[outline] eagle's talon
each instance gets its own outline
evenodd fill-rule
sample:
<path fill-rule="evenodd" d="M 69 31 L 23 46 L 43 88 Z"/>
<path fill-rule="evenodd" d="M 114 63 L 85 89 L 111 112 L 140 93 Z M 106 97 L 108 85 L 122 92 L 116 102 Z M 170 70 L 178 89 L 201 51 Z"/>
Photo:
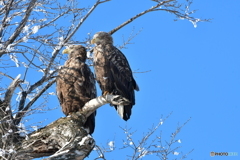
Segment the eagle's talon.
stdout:
<path fill-rule="evenodd" d="M 117 48 L 113 44 L 113 39 L 111 33 L 103 32 L 97 32 L 93 37 L 91 43 L 95 45 L 93 58 L 95 63 L 94 68 L 96 76 L 96 79 L 99 84 L 103 94 L 102 93 L 103 97 L 110 101 L 110 105 L 115 105 L 115 109 L 117 109 L 119 114 L 124 120 L 128 120 L 130 118 L 132 106 L 135 104 L 135 99 L 134 90 L 138 91 L 139 88 L 134 78 L 128 61 L 123 53 Z M 120 108 L 116 106 L 121 105 Z M 121 95 L 119 97 L 116 95 Z M 129 98 L 127 99 L 123 97 Z M 108 90 L 109 92 L 105 91 Z"/>
<path fill-rule="evenodd" d="M 114 96 L 111 100 L 113 105 L 128 105 L 132 103 L 127 99 L 119 95 Z"/>
<path fill-rule="evenodd" d="M 110 93 L 108 91 L 104 91 L 103 96 L 105 96 Z"/>

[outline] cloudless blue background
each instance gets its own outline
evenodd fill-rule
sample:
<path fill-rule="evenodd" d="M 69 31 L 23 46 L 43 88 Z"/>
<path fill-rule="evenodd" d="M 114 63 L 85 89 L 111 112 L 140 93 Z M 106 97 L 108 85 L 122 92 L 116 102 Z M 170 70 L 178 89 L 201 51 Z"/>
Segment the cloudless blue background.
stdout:
<path fill-rule="evenodd" d="M 186 159 L 217 160 L 235 160 L 240 159 L 240 129 L 239 125 L 240 115 L 240 84 L 240 13 L 239 8 L 240 4 L 240 0 L 222 1 L 195 0 L 190 9 L 199 9 L 193 16 L 197 18 L 212 18 L 211 22 L 199 22 L 196 29 L 189 21 L 185 20 L 173 21 L 177 17 L 166 12 L 155 12 L 149 13 L 141 17 L 117 32 L 113 36 L 115 45 L 122 45 L 124 36 L 125 41 L 131 33 L 134 28 L 134 34 L 141 30 L 140 34 L 131 41 L 132 44 L 125 46 L 128 48 L 122 50 L 128 59 L 132 69 L 135 72 L 152 71 L 145 73 L 135 73 L 134 76 L 140 88 L 140 92 L 136 92 L 136 105 L 133 107 L 131 119 L 127 122 L 123 121 L 117 114 L 115 110 L 108 105 L 101 107 L 98 111 L 96 119 L 96 127 L 93 136 L 99 146 L 107 146 L 108 141 L 114 141 L 117 148 L 122 147 L 125 136 L 123 131 L 120 127 L 125 127 L 132 128 L 132 131 L 136 131 L 133 136 L 134 141 L 138 142 L 142 137 L 153 125 L 158 123 L 162 116 L 165 117 L 172 111 L 172 114 L 163 124 L 154 136 L 159 135 L 161 129 L 164 140 L 168 141 L 172 132 L 174 132 L 177 126 L 183 124 L 191 117 L 191 120 L 183 128 L 177 137 L 182 143 L 178 144 L 181 148 L 176 151 L 186 153 L 192 149 L 195 149 Z M 143 1 L 133 0 L 132 1 L 124 0 L 120 1 L 112 0 L 112 1 L 102 4 L 93 12 L 74 37 L 80 41 L 84 39 L 88 33 L 94 34 L 99 31 L 109 31 L 143 10 L 155 5 L 153 1 L 147 0 Z M 62 116 L 61 110 L 58 106 L 57 97 L 53 96 L 49 106 L 59 108 L 44 114 L 40 114 L 32 119 L 35 121 L 41 121 L 47 118 L 46 123 L 52 122 Z M 111 159 L 118 160 L 127 159 L 127 154 L 131 156 L 131 150 L 121 150 L 117 149 L 110 153 L 106 153 L 106 159 Z M 219 152 L 238 152 L 238 156 L 224 157 L 210 157 L 210 151 Z M 84 7 L 86 5 L 91 6 L 95 1 L 92 0 L 87 2 L 80 2 L 80 6 Z M 152 155 L 144 157 L 144 159 L 159 159 Z M 96 153 L 92 153 L 89 158 L 90 159 L 97 157 Z M 172 155 L 170 159 L 177 158 L 179 156 Z M 100 89 L 97 94 L 100 95 Z"/>
<path fill-rule="evenodd" d="M 212 18 L 211 22 L 198 23 L 197 29 L 190 22 L 185 20 L 173 21 L 174 16 L 165 12 L 154 12 L 143 16 L 113 35 L 116 44 L 122 44 L 122 35 L 126 39 L 134 26 L 136 32 L 142 28 L 142 32 L 133 40 L 133 44 L 122 50 L 127 57 L 133 70 L 144 71 L 151 70 L 151 72 L 145 73 L 140 73 L 134 75 L 140 87 L 140 92 L 136 92 L 136 105 L 133 109 L 133 113 L 131 119 L 127 122 L 127 126 L 137 130 L 136 135 L 136 141 L 151 127 L 153 123 L 158 123 L 161 115 L 167 116 L 172 110 L 174 114 L 164 123 L 161 129 L 166 141 L 170 139 L 170 135 L 174 130 L 178 123 L 183 124 L 188 118 L 192 117 L 190 121 L 182 130 L 178 136 L 182 140 L 180 151 L 186 153 L 192 149 L 195 149 L 186 159 L 232 159 L 230 160 L 239 159 L 240 155 L 240 138 L 239 134 L 240 130 L 238 123 L 240 119 L 240 105 L 239 101 L 240 91 L 240 34 L 239 30 L 240 26 L 240 14 L 239 10 L 240 2 L 236 0 L 230 2 L 222 1 L 203 1 L 195 0 L 190 9 L 198 9 L 194 16 L 198 18 Z M 119 2 L 113 1 L 100 6 L 89 20 L 89 24 L 97 22 L 98 26 L 91 27 L 94 33 L 101 30 L 108 31 L 137 13 L 154 4 L 152 1 L 146 1 L 142 3 L 138 1 L 130 1 Z M 125 123 L 114 113 L 114 109 L 104 106 L 98 110 L 96 131 L 93 135 L 97 142 L 105 144 L 103 136 L 110 140 L 118 139 L 123 134 L 118 126 L 124 127 Z M 210 151 L 221 152 L 238 152 L 239 156 L 233 157 L 210 157 Z M 108 159 L 126 159 L 124 152 L 120 155 L 116 155 Z M 157 159 L 157 157 L 149 156 L 144 159 Z M 115 145 L 120 146 L 121 140 Z M 86 28 L 90 27 L 86 24 Z"/>

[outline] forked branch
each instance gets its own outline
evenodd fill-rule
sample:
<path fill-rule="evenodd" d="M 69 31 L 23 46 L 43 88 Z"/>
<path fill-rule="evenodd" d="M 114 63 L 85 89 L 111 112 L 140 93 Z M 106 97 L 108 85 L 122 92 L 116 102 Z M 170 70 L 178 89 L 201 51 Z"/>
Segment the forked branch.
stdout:
<path fill-rule="evenodd" d="M 132 22 L 136 19 L 145 14 L 149 12 L 155 11 L 155 9 L 166 3 L 168 3 L 172 1 L 175 1 L 173 0 L 168 0 L 166 1 L 158 2 L 158 4 L 152 7 L 151 8 L 144 11 L 131 18 L 119 26 L 115 28 L 108 33 L 112 34 L 116 33 L 115 32 L 123 27 L 128 24 Z"/>
<path fill-rule="evenodd" d="M 118 95 L 109 95 L 105 96 L 101 96 L 91 100 L 87 103 L 85 105 L 82 112 L 78 112 L 74 113 L 67 117 L 61 118 L 47 126 L 32 133 L 28 135 L 28 139 L 23 141 L 17 150 L 16 155 L 14 155 L 16 159 L 28 159 L 41 157 L 46 156 L 51 156 L 45 160 L 55 160 L 76 159 L 81 160 L 88 156 L 91 151 L 95 145 L 95 141 L 87 132 L 83 127 L 83 125 L 86 121 L 86 117 L 94 112 L 98 108 L 103 105 L 109 103 L 116 105 L 122 105 L 129 104 L 128 100 Z"/>

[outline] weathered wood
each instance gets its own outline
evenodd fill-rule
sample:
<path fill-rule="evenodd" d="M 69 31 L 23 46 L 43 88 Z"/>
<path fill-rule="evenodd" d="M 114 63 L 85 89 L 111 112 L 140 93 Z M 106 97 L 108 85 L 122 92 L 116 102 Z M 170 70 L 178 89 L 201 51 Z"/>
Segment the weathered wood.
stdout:
<path fill-rule="evenodd" d="M 87 119 L 83 114 L 79 113 L 74 113 L 70 116 L 61 118 L 45 127 L 28 135 L 28 137 L 16 151 L 17 152 L 16 159 L 28 159 L 37 158 L 45 156 L 52 156 L 46 159 L 82 159 L 90 154 L 95 144 L 94 139 L 89 135 L 85 129 L 81 127 Z"/>
<path fill-rule="evenodd" d="M 13 155 L 14 158 L 19 160 L 24 159 L 24 160 L 46 156 L 51 156 L 48 158 L 45 160 L 53 160 L 57 159 L 59 160 L 72 159 L 81 160 L 88 156 L 93 149 L 95 145 L 95 141 L 87 132 L 82 126 L 86 121 L 86 117 L 92 113 L 98 108 L 105 104 L 110 103 L 117 105 L 129 104 L 128 100 L 118 95 L 107 95 L 106 97 L 102 96 L 96 98 L 91 100 L 87 103 L 85 105 L 82 112 L 78 112 L 74 113 L 67 117 L 61 118 L 43 128 L 40 129 L 26 136 L 22 142 L 17 145 L 15 155 Z"/>

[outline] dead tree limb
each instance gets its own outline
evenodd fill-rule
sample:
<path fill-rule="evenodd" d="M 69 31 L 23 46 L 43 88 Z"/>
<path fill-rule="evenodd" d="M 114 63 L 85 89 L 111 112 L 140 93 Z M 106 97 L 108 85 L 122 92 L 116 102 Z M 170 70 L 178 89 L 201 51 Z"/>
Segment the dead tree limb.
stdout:
<path fill-rule="evenodd" d="M 139 17 L 140 17 L 145 14 L 152 11 L 155 11 L 155 9 L 166 3 L 168 3 L 172 1 L 175 1 L 173 0 L 166 0 L 168 1 L 164 1 L 160 2 L 156 5 L 152 7 L 151 8 L 144 11 L 131 18 L 125 22 L 120 25 L 109 32 L 110 34 L 114 34 L 116 31 L 120 29 L 126 25 L 130 23 Z"/>
<path fill-rule="evenodd" d="M 88 156 L 91 151 L 95 145 L 95 141 L 87 132 L 83 127 L 83 125 L 86 121 L 86 117 L 87 117 L 91 114 L 98 108 L 105 104 L 110 103 L 116 105 L 124 105 L 129 104 L 128 100 L 118 95 L 107 95 L 106 97 L 102 96 L 96 98 L 91 100 L 87 103 L 85 105 L 82 112 L 78 112 L 74 113 L 67 117 L 61 118 L 52 123 L 47 126 L 32 133 L 26 136 L 22 143 L 17 147 L 16 152 L 14 156 L 15 159 L 24 159 L 24 160 L 28 159 L 37 158 L 45 156 L 51 156 L 45 160 L 52 160 L 59 159 L 57 160 L 74 159 L 81 160 Z"/>

